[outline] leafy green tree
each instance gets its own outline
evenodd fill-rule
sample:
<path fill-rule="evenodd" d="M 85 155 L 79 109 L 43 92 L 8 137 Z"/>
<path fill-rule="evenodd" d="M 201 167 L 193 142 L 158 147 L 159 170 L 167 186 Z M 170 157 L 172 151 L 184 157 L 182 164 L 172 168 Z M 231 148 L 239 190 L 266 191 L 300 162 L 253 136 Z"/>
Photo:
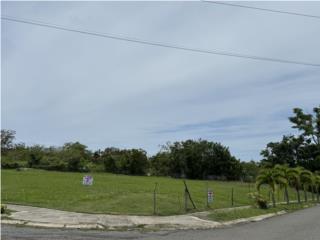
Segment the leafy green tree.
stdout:
<path fill-rule="evenodd" d="M 283 136 L 283 138 L 281 142 L 272 142 L 268 143 L 266 149 L 262 150 L 261 155 L 265 158 L 261 161 L 262 165 L 272 167 L 278 164 L 282 165 L 283 164 L 287 164 L 291 167 L 294 167 L 298 165 L 299 158 L 301 154 L 304 140 L 301 136 L 297 138 L 293 136 Z"/>
<path fill-rule="evenodd" d="M 1 166 L 4 168 L 15 168 L 28 167 L 29 152 L 27 147 L 23 144 L 21 143 L 19 144 L 14 144 L 13 148 L 7 150 L 3 156 L 1 156 Z"/>
<path fill-rule="evenodd" d="M 74 143 L 67 143 L 63 145 L 62 152 L 61 151 L 62 158 L 67 164 L 67 170 L 72 171 L 89 171 L 86 167 L 85 163 L 90 157 L 90 153 L 85 145 L 78 143 L 80 142 L 76 142 Z"/>
<path fill-rule="evenodd" d="M 136 175 L 145 175 L 149 168 L 149 162 L 145 151 L 141 149 L 120 150 L 115 148 L 107 148 L 102 154 L 102 158 L 104 162 L 105 170 L 108 172 L 119 173 L 123 174 Z"/>
<path fill-rule="evenodd" d="M 129 152 L 129 157 L 128 155 L 129 161 L 129 173 L 133 175 L 144 175 L 146 174 L 149 167 L 149 164 L 147 156 L 145 151 L 141 149 L 131 149 Z"/>
<path fill-rule="evenodd" d="M 117 163 L 118 160 L 117 159 L 118 156 L 109 155 L 104 158 L 104 162 L 105 170 L 106 172 L 117 173 L 119 172 L 119 170 L 116 163 Z"/>
<path fill-rule="evenodd" d="M 168 152 L 160 152 L 155 155 L 156 156 L 151 157 L 150 161 L 151 165 L 151 171 L 152 175 L 161 176 L 169 176 L 170 170 L 169 166 L 170 160 L 170 156 Z"/>
<path fill-rule="evenodd" d="M 184 177 L 194 179 L 216 178 L 223 179 L 236 180 L 240 178 L 241 172 L 241 168 L 240 161 L 231 155 L 228 148 L 220 144 L 199 139 L 198 141 L 188 140 L 171 144 L 167 144 L 166 149 L 169 156 L 169 167 L 171 176 L 180 177 Z"/>
<path fill-rule="evenodd" d="M 259 164 L 253 161 L 249 161 L 251 162 L 241 162 L 241 168 L 242 170 L 241 175 L 241 179 L 246 182 L 254 182 L 259 172 L 260 168 L 259 169 Z"/>
<path fill-rule="evenodd" d="M 292 127 L 299 130 L 300 134 L 297 136 L 283 136 L 283 139 L 279 142 L 272 142 L 268 143 L 266 148 L 260 152 L 264 159 L 261 162 L 263 166 L 273 166 L 277 164 L 287 164 L 291 167 L 301 166 L 309 170 L 313 171 L 320 170 L 320 106 L 314 108 L 313 111 L 314 114 L 308 114 L 304 113 L 302 109 L 298 108 L 293 109 L 294 116 L 288 118 L 293 125 Z"/>
<path fill-rule="evenodd" d="M 301 149 L 300 154 L 297 165 L 300 166 L 301 166 L 311 171 L 315 171 L 320 170 L 320 145 L 312 144 L 307 144 L 305 143 Z"/>
<path fill-rule="evenodd" d="M 100 157 L 100 158 L 103 162 L 105 171 L 108 172 L 115 173 L 119 173 L 120 171 L 119 159 L 121 156 L 121 150 L 117 148 L 106 148 L 105 150 L 101 152 Z"/>
<path fill-rule="evenodd" d="M 102 153 L 100 149 L 96 151 L 95 150 L 92 156 L 91 161 L 94 163 L 100 163 L 101 161 L 101 157 Z"/>
<path fill-rule="evenodd" d="M 1 154 L 5 154 L 6 152 L 14 147 L 13 140 L 14 142 L 16 132 L 13 130 L 11 130 L 1 129 Z"/>
<path fill-rule="evenodd" d="M 45 154 L 45 151 L 43 147 L 39 145 L 35 145 L 33 146 L 28 148 L 29 154 L 28 165 L 31 169 L 33 167 L 35 168 L 40 165 L 41 161 L 43 158 Z"/>
<path fill-rule="evenodd" d="M 312 114 L 308 114 L 304 113 L 302 109 L 298 108 L 294 108 L 293 111 L 295 115 L 295 116 L 289 118 L 290 121 L 294 124 L 293 128 L 295 128 L 301 131 L 302 131 L 302 135 L 306 138 L 309 143 L 312 142 L 317 145 L 320 145 L 320 106 L 313 109 L 314 115 L 314 117 Z"/>

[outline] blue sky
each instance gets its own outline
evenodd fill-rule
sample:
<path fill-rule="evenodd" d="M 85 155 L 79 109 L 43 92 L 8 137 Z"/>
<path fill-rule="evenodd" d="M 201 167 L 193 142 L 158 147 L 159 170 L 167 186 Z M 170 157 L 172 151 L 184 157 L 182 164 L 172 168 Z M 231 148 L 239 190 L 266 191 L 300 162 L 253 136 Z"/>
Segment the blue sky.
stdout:
<path fill-rule="evenodd" d="M 59 145 L 71 141 L 79 141 L 92 149 L 102 148 L 110 146 L 125 148 L 142 147 L 152 155 L 160 149 L 159 145 L 175 141 L 201 138 L 220 142 L 230 148 L 231 153 L 242 160 L 260 160 L 260 152 L 268 142 L 280 140 L 283 134 L 294 133 L 288 120 L 294 107 L 301 107 L 309 112 L 320 103 L 320 68 L 258 61 L 221 56 L 217 56 L 149 46 L 55 30 L 31 25 L 2 21 L 1 27 L 2 55 L 1 116 L 2 128 L 17 130 L 17 140 L 30 144 Z M 2 2 L 2 14 L 95 31 L 129 36 L 154 41 L 170 43 L 184 46 L 319 63 L 320 21 L 316 19 L 277 14 L 198 2 L 6 2 Z M 247 5 L 320 15 L 320 2 L 248 2 Z"/>

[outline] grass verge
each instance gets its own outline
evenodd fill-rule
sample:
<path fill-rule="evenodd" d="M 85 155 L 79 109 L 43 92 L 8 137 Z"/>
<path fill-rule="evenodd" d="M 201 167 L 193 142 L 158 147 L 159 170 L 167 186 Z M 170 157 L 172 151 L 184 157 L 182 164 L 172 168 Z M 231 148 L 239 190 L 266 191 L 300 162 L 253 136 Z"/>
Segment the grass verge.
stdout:
<path fill-rule="evenodd" d="M 267 209 L 261 209 L 253 207 L 252 208 L 238 209 L 234 209 L 227 211 L 215 211 L 207 216 L 208 219 L 215 221 L 222 222 L 234 220 L 243 218 L 247 218 L 271 213 L 276 213 L 280 211 L 292 212 L 298 210 L 316 205 L 313 203 L 305 203 L 301 204 L 293 203 L 295 204 L 283 205 L 279 205 L 275 207 L 271 207 Z"/>

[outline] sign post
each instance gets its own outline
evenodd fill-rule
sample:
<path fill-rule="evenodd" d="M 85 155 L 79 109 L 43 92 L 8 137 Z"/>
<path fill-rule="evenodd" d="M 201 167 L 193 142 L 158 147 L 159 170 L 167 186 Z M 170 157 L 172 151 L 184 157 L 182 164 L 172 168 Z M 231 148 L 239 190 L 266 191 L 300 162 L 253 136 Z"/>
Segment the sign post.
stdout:
<path fill-rule="evenodd" d="M 208 189 L 207 194 L 207 205 L 209 208 L 209 204 L 213 202 L 214 196 L 214 194 L 212 190 L 210 189 Z"/>
<path fill-rule="evenodd" d="M 231 192 L 231 205 L 233 208 L 234 204 L 234 190 L 232 187 Z"/>

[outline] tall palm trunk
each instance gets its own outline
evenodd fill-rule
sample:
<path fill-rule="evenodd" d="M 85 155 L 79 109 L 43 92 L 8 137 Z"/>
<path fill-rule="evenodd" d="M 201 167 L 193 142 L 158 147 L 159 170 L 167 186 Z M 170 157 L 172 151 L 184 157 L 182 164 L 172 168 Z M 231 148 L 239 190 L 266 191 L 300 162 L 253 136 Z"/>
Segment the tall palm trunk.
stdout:
<path fill-rule="evenodd" d="M 314 195 L 314 186 L 311 186 L 312 197 L 312 201 L 314 201 L 315 200 Z"/>
<path fill-rule="evenodd" d="M 287 186 L 284 187 L 285 192 L 285 196 L 288 206 L 290 202 L 289 197 L 288 190 Z"/>
<path fill-rule="evenodd" d="M 272 191 L 272 197 L 273 207 L 276 207 L 275 192 L 273 191 Z"/>
<path fill-rule="evenodd" d="M 299 189 L 300 188 L 296 187 L 297 197 L 298 202 L 300 205 L 301 202 Z"/>
<path fill-rule="evenodd" d="M 306 188 L 305 186 L 303 189 L 304 190 L 304 194 L 305 202 L 309 201 L 308 200 Z"/>
<path fill-rule="evenodd" d="M 269 202 L 271 199 L 271 190 L 269 190 L 269 195 L 268 193 Z"/>

